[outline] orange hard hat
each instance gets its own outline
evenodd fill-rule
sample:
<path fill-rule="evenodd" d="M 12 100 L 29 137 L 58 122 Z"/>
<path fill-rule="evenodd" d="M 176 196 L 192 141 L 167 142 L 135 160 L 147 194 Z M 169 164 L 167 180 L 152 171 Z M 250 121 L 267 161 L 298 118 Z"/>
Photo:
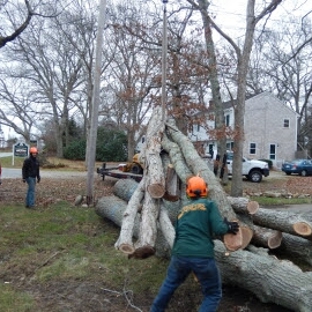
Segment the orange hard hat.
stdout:
<path fill-rule="evenodd" d="M 31 147 L 29 153 L 32 154 L 37 154 L 38 152 L 37 148 L 35 147 Z"/>
<path fill-rule="evenodd" d="M 196 176 L 194 177 L 192 177 L 187 180 L 186 191 L 187 196 L 191 198 L 198 197 L 207 197 L 208 195 L 208 186 L 206 182 L 205 182 L 203 178 Z"/>

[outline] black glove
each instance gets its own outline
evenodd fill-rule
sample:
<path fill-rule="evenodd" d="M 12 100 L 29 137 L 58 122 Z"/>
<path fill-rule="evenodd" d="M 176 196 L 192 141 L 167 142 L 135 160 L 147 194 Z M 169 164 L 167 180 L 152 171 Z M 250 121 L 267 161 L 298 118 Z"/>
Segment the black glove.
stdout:
<path fill-rule="evenodd" d="M 39 176 L 37 179 L 37 183 L 39 183 L 41 179 Z"/>
<path fill-rule="evenodd" d="M 26 181 L 26 179 L 21 180 L 23 181 L 24 184 Z"/>
<path fill-rule="evenodd" d="M 226 233 L 230 233 L 236 235 L 239 230 L 239 226 L 237 222 L 230 222 L 226 219 L 228 218 L 224 218 L 224 223 L 226 223 L 228 227 L 228 232 Z"/>

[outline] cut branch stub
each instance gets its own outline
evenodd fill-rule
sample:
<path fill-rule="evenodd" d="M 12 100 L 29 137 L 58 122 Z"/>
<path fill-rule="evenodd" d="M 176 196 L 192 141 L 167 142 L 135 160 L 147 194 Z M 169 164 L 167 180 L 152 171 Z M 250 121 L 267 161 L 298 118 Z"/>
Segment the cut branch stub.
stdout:
<path fill-rule="evenodd" d="M 126 244 L 122 244 L 118 246 L 118 249 L 124 253 L 129 254 L 130 254 L 134 253 L 135 249 L 132 245 Z"/>
<path fill-rule="evenodd" d="M 163 197 L 165 193 L 165 189 L 163 185 L 159 184 L 152 184 L 147 186 L 147 189 L 152 198 L 157 199 L 161 198 Z"/>
<path fill-rule="evenodd" d="M 259 207 L 259 203 L 255 201 L 249 201 L 247 204 L 247 211 L 250 212 L 248 213 L 252 215 L 254 214 L 258 211 Z"/>

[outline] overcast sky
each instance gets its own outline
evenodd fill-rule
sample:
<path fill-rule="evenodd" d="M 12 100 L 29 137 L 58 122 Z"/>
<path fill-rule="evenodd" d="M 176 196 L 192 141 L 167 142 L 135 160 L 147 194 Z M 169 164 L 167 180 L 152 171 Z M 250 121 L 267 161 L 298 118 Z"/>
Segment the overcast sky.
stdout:
<path fill-rule="evenodd" d="M 237 37 L 242 36 L 245 30 L 246 10 L 248 0 L 211 0 L 210 11 L 216 14 L 215 22 L 228 34 L 233 38 Z M 278 28 L 279 22 L 285 21 L 285 17 L 288 15 L 301 17 L 309 12 L 312 12 L 312 0 L 284 0 L 271 15 L 268 25 L 272 25 L 275 24 Z M 264 2 L 270 2 L 266 1 L 258 0 L 257 3 L 259 3 L 258 11 L 263 8 L 261 5 Z M 310 19 L 312 19 L 312 13 L 310 13 Z"/>

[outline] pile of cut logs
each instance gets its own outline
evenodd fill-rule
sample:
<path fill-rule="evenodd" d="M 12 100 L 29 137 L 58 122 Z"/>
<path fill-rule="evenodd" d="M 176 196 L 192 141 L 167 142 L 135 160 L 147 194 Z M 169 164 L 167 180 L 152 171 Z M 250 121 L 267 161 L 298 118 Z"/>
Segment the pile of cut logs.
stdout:
<path fill-rule="evenodd" d="M 222 215 L 229 220 L 238 220 L 240 228 L 238 235 L 227 234 L 223 237 L 215 239 L 215 255 L 221 271 L 223 282 L 238 286 L 252 292 L 263 302 L 272 302 L 298 312 L 312 312 L 312 272 L 304 271 L 290 259 L 300 260 L 312 269 L 312 212 L 299 214 L 288 211 L 259 208 L 258 203 L 243 197 L 237 198 L 228 196 L 205 162 L 198 154 L 190 140 L 178 130 L 173 120 L 168 120 L 165 125 L 161 120 L 162 112 L 157 107 L 148 125 L 145 148 L 141 153 L 141 161 L 144 167 L 144 174 L 140 184 L 130 179 L 117 181 L 114 187 L 114 196 L 105 196 L 99 199 L 95 209 L 97 214 L 112 221 L 120 227 L 120 235 L 114 246 L 132 258 L 144 259 L 152 255 L 169 256 L 175 234 L 173 224 L 179 210 L 186 200 L 184 189 L 187 178 L 193 175 L 199 175 L 208 183 L 210 199 L 216 201 Z M 283 252 L 283 260 L 275 256 Z"/>

